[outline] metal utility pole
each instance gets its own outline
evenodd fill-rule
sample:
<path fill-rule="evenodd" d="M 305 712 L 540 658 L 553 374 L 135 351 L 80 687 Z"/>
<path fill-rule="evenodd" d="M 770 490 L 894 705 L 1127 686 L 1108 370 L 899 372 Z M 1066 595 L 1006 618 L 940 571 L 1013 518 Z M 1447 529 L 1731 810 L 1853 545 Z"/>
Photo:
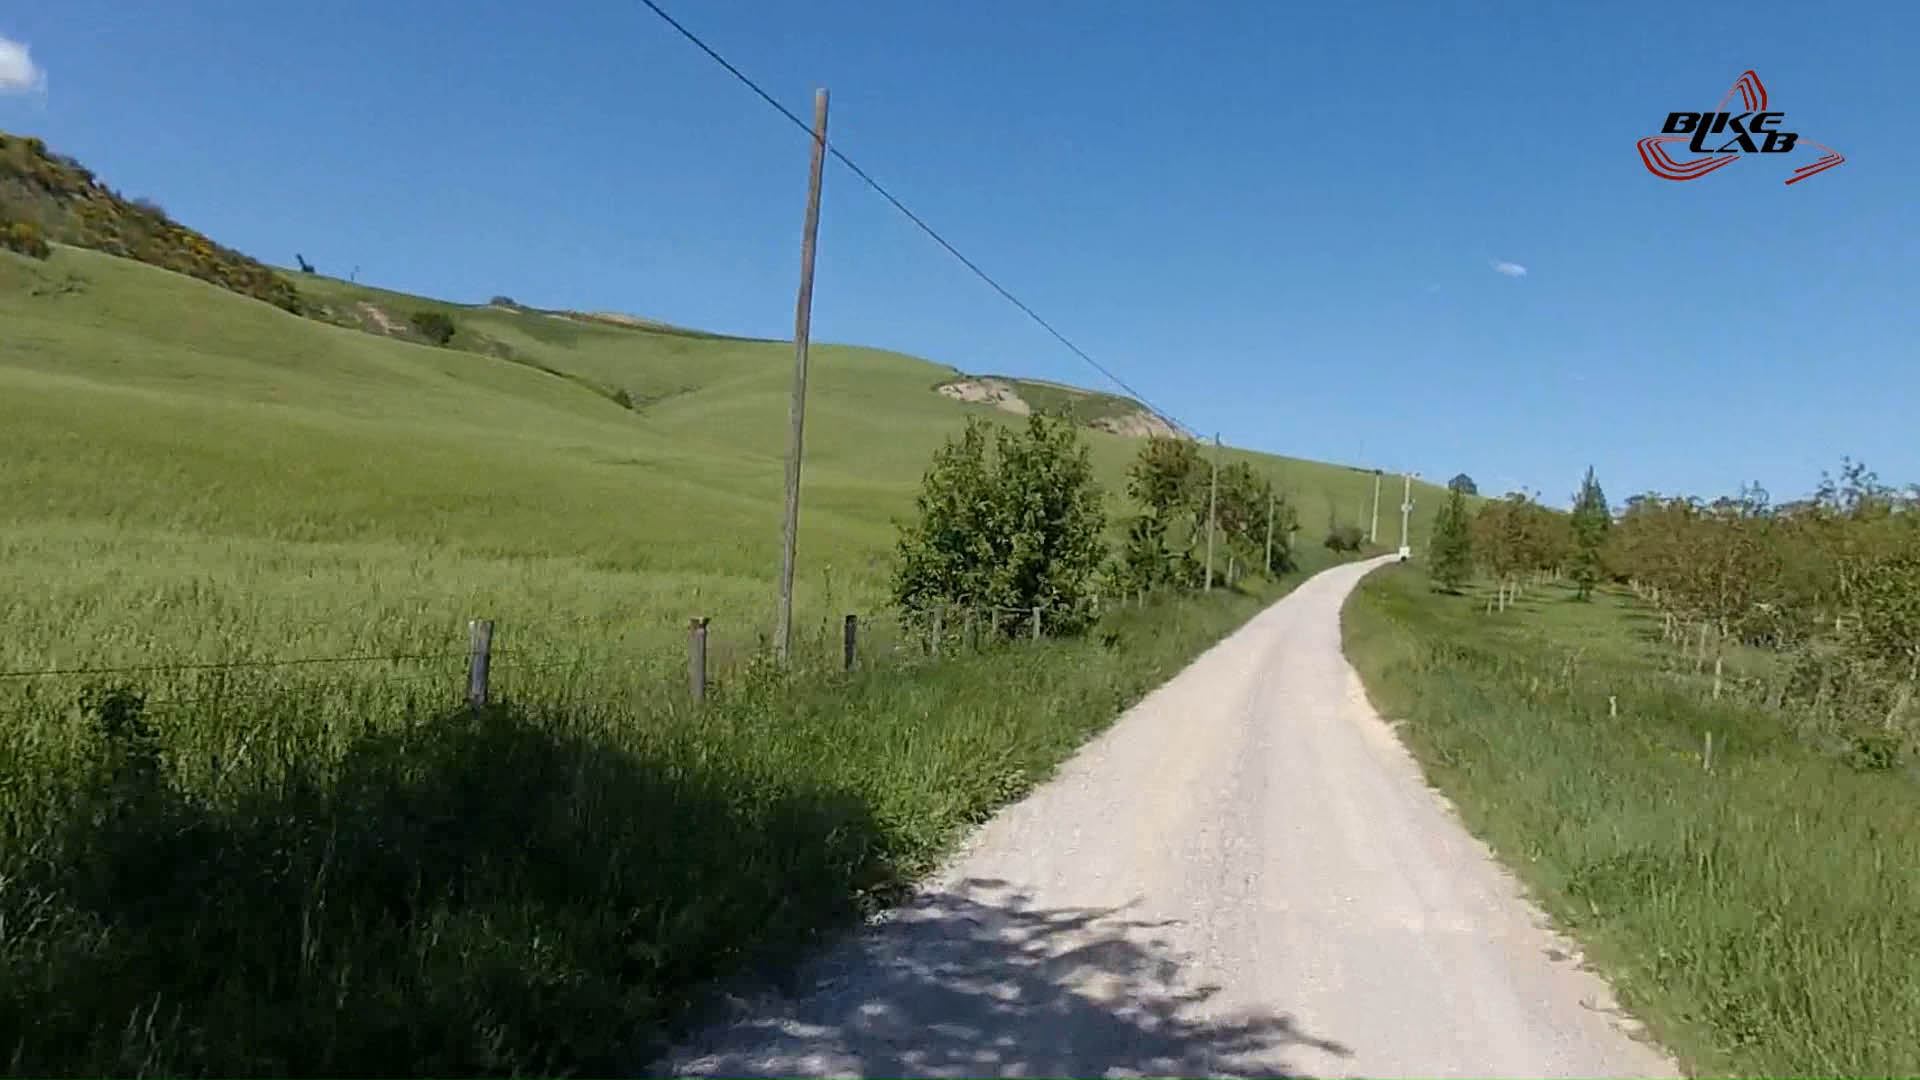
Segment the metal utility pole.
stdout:
<path fill-rule="evenodd" d="M 799 491 L 811 307 L 822 175 L 827 146 L 828 91 L 824 88 L 816 90 L 813 147 L 801 254 L 802 268 L 795 315 L 795 371 L 790 407 L 790 428 L 785 475 L 785 509 L 780 587 L 777 611 L 775 648 L 778 661 L 785 662 L 789 653 L 799 498 Z"/>
<path fill-rule="evenodd" d="M 1265 572 L 1268 577 L 1272 577 L 1272 551 L 1275 498 L 1273 491 L 1270 487 L 1269 492 L 1265 547 Z"/>
<path fill-rule="evenodd" d="M 1369 544 L 1377 544 L 1377 536 L 1382 474 L 1382 470 L 1374 469 L 1374 484 L 1372 510 L 1372 519 L 1369 534 Z"/>
<path fill-rule="evenodd" d="M 1205 591 L 1210 592 L 1213 580 L 1214 541 L 1217 500 L 1220 442 L 1219 434 L 1215 434 L 1208 516 L 1207 550 L 1205 584 Z"/>

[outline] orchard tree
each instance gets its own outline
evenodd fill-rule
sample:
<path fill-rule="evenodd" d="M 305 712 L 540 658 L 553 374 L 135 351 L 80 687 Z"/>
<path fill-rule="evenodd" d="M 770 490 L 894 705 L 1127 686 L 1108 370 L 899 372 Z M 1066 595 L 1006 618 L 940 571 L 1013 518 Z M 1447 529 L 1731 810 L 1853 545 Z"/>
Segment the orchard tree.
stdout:
<path fill-rule="evenodd" d="M 1435 584 L 1445 592 L 1456 592 L 1471 571 L 1473 551 L 1470 520 L 1465 501 L 1465 493 L 1461 488 L 1450 486 L 1449 495 L 1438 513 L 1429 550 L 1429 572 Z"/>
<path fill-rule="evenodd" d="M 892 589 L 895 603 L 908 612 L 927 611 L 941 605 L 1009 608 L 1021 614 L 1043 606 L 1046 627 L 1057 633 L 1077 632 L 1090 620 L 1094 577 L 1106 555 L 1104 510 L 1087 449 L 1069 419 L 1036 413 L 1020 432 L 972 418 L 963 434 L 936 451 L 916 501 L 916 519 L 899 525 L 898 554 Z M 999 625 L 1006 632 L 1020 632 L 1020 616 Z"/>

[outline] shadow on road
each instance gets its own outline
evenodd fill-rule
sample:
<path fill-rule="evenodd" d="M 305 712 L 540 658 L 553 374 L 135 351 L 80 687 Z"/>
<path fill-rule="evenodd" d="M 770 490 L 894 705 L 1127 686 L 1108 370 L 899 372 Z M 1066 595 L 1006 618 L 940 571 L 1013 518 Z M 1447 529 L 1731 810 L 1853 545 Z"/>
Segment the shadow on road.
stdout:
<path fill-rule="evenodd" d="M 1184 979 L 1182 957 L 1161 935 L 1171 924 L 1129 917 L 1125 910 L 1043 909 L 1003 881 L 969 880 L 956 889 L 925 894 L 805 968 L 796 981 L 797 996 L 773 995 L 735 1004 L 735 1014 L 657 1069 L 661 1076 L 1296 1076 L 1287 1063 L 1302 1049 L 1346 1059 L 1348 1048 L 1304 1033 L 1286 1016 L 1231 1011 L 1215 1004 L 1217 989 Z"/>

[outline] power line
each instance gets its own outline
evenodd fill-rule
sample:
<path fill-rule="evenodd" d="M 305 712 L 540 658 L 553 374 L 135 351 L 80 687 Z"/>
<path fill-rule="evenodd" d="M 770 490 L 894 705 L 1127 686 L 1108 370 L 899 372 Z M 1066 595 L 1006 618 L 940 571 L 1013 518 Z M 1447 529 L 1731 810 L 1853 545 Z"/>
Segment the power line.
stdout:
<path fill-rule="evenodd" d="M 850 158 L 828 142 L 827 152 L 847 168 L 967 268 L 1083 361 L 1125 391 L 1157 417 L 1178 430 L 1190 433 L 1192 429 L 1155 406 L 1141 393 L 1093 357 L 965 255 Z M 812 127 L 652 0 L 639 1 L 812 139 Z"/>

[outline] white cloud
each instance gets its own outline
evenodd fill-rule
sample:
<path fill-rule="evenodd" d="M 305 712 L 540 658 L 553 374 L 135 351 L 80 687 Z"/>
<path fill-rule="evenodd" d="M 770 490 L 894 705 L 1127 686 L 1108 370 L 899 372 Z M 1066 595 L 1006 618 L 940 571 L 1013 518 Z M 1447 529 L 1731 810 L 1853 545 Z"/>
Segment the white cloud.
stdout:
<path fill-rule="evenodd" d="M 1490 265 L 1495 272 L 1514 278 L 1525 277 L 1528 273 L 1528 269 L 1524 266 L 1514 262 L 1502 260 L 1493 260 Z"/>
<path fill-rule="evenodd" d="M 46 72 L 34 63 L 25 44 L 0 36 L 0 94 L 37 92 L 44 89 L 46 81 Z"/>

